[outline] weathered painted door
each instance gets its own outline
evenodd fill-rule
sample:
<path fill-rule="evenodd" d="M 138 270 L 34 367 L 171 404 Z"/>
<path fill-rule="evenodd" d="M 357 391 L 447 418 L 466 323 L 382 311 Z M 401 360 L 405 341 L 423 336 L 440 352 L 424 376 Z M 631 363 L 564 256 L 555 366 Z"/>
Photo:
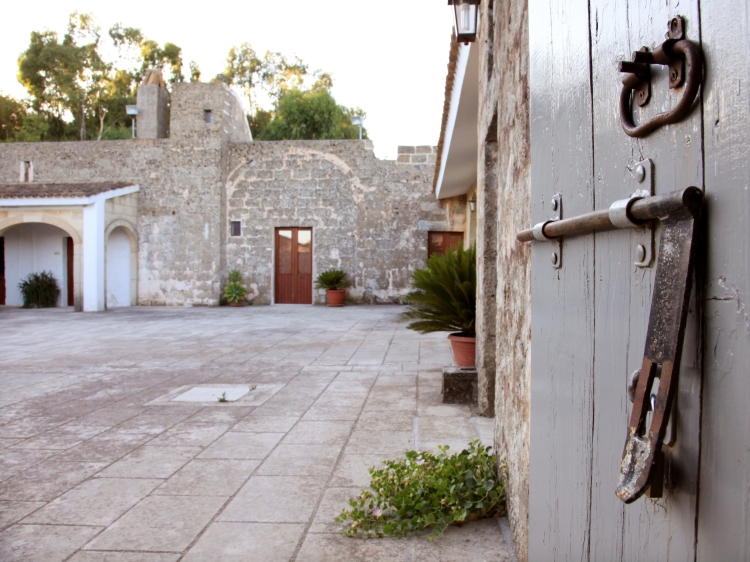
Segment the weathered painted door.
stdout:
<path fill-rule="evenodd" d="M 428 234 L 428 257 L 436 253 L 443 255 L 445 255 L 449 247 L 452 251 L 456 251 L 464 239 L 464 232 L 435 231 L 430 231 Z"/>
<path fill-rule="evenodd" d="M 0 305 L 4 305 L 6 297 L 5 276 L 5 264 L 4 251 L 5 247 L 4 242 L 4 237 L 0 237 Z"/>
<path fill-rule="evenodd" d="M 281 304 L 312 304 L 312 230 L 308 228 L 278 228 L 276 232 L 276 243 L 275 302 Z"/>
<path fill-rule="evenodd" d="M 529 536 L 529 560 L 741 560 L 750 558 L 750 418 L 746 412 L 750 393 L 750 323 L 746 300 L 750 294 L 750 29 L 748 1 L 721 0 L 630 0 L 529 0 L 532 224 L 557 216 L 551 205 L 554 194 L 561 193 L 563 219 L 605 208 L 640 188 L 635 172 L 638 161 L 653 160 L 655 195 L 697 186 L 706 192 L 706 211 L 684 345 L 676 407 L 672 419 L 677 431 L 674 444 L 666 448 L 665 494 L 659 499 L 642 498 L 627 506 L 614 496 L 631 408 L 627 390 L 629 375 L 641 365 L 656 269 L 635 266 L 643 235 L 632 229 L 579 235 L 562 240 L 562 267 L 552 266 L 553 243 L 532 244 L 532 308 Z M 681 122 L 660 128 L 644 138 L 631 138 L 624 133 L 617 108 L 622 84 L 618 64 L 644 45 L 651 50 L 663 43 L 668 22 L 677 15 L 686 19 L 686 38 L 701 44 L 705 59 L 703 87 L 692 110 Z M 651 100 L 644 108 L 633 107 L 638 123 L 677 105 L 684 88 L 670 89 L 667 69 L 653 66 Z"/>
<path fill-rule="evenodd" d="M 72 237 L 66 237 L 66 260 L 67 282 L 67 306 L 74 306 L 74 242 Z"/>

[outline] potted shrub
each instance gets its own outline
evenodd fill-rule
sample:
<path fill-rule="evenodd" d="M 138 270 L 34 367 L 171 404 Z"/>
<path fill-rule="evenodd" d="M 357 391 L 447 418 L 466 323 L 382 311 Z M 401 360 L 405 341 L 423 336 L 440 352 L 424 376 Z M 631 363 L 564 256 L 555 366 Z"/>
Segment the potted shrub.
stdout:
<path fill-rule="evenodd" d="M 351 282 L 346 279 L 347 274 L 342 270 L 332 269 L 321 272 L 316 279 L 315 286 L 316 289 L 325 289 L 328 306 L 333 307 L 343 306 L 346 291 L 346 287 L 351 286 Z"/>
<path fill-rule="evenodd" d="M 475 298 L 476 286 L 476 254 L 474 246 L 464 250 L 461 244 L 455 253 L 449 249 L 446 255 L 433 254 L 428 260 L 426 268 L 413 272 L 412 283 L 416 290 L 407 294 L 404 300 L 412 306 L 399 317 L 403 320 L 412 320 L 408 328 L 423 333 L 447 331 L 452 333 L 448 336 L 451 341 L 455 363 L 459 366 L 474 366 L 476 334 L 475 330 L 476 308 Z"/>
<path fill-rule="evenodd" d="M 225 288 L 224 292 L 224 296 L 231 306 L 239 307 L 244 306 L 244 298 L 247 293 L 247 290 L 242 281 L 242 275 L 238 269 L 232 269 L 228 275 L 228 283 Z"/>
<path fill-rule="evenodd" d="M 31 273 L 23 280 L 18 285 L 22 295 L 23 303 L 23 308 L 36 308 L 55 307 L 60 291 L 56 280 L 51 272 L 43 271 L 40 273 Z"/>

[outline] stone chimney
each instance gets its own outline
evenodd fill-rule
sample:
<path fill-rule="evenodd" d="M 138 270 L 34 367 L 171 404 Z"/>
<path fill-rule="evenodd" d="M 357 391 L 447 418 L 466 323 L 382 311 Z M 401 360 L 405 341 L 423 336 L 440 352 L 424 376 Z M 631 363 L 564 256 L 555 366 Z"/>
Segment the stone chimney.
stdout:
<path fill-rule="evenodd" d="M 168 114 L 167 91 L 165 82 L 161 70 L 148 69 L 142 84 L 137 89 L 137 107 L 138 111 L 136 125 L 136 135 L 138 139 L 146 139 L 167 138 Z"/>

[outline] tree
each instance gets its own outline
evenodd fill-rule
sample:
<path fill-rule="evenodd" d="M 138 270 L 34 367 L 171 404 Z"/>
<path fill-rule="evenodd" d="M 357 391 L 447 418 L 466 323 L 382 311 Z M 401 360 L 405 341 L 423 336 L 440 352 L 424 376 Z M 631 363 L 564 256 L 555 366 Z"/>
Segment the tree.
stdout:
<path fill-rule="evenodd" d="M 359 127 L 351 125 L 351 115 L 365 113 L 357 108 L 348 108 L 337 104 L 329 89 L 333 81 L 326 73 L 310 90 L 293 88 L 280 95 L 273 118 L 263 130 L 259 131 L 257 140 L 339 139 L 356 139 L 359 135 Z M 367 138 L 366 130 L 363 129 L 363 138 Z"/>
<path fill-rule="evenodd" d="M 81 139 L 123 138 L 127 127 L 125 105 L 135 103 L 136 88 L 149 68 L 162 68 L 170 84 L 183 81 L 181 48 L 172 43 L 164 43 L 163 47 L 156 42 L 145 38 L 139 29 L 123 27 L 117 23 L 103 36 L 92 15 L 75 13 L 70 16 L 67 32 L 61 41 L 53 31 L 32 32 L 29 47 L 20 55 L 18 78 L 29 92 L 32 110 L 46 121 L 45 140 L 66 140 L 75 136 Z M 102 45 L 104 39 L 112 44 L 113 60 L 104 60 Z"/>
<path fill-rule="evenodd" d="M 0 95 L 0 141 L 5 142 L 10 141 L 14 141 L 21 131 L 26 115 L 26 109 L 22 103 L 9 96 Z"/>

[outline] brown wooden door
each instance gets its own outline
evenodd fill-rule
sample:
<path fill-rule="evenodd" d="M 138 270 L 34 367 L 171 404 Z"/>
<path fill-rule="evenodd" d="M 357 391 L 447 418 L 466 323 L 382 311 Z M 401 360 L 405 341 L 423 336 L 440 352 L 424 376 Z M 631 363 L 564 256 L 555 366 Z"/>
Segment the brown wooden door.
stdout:
<path fill-rule="evenodd" d="M 277 228 L 276 233 L 275 302 L 279 304 L 312 304 L 312 228 Z"/>
<path fill-rule="evenodd" d="M 454 251 L 456 251 L 464 238 L 464 233 L 460 232 L 441 232 L 431 231 L 428 235 L 428 257 L 432 256 L 435 253 L 445 255 L 448 248 Z"/>
<path fill-rule="evenodd" d="M 4 237 L 0 237 L 0 305 L 5 305 L 6 299 L 5 274 L 4 244 Z"/>
<path fill-rule="evenodd" d="M 74 306 L 74 242 L 72 237 L 67 237 L 67 265 L 66 263 L 67 271 L 67 302 L 68 306 Z"/>

